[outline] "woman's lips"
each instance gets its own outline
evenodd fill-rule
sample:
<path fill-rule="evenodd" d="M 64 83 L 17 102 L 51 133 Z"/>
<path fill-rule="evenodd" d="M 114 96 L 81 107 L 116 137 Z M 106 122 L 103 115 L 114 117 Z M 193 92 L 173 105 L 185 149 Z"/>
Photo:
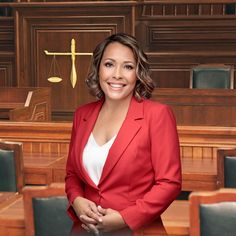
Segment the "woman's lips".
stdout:
<path fill-rule="evenodd" d="M 116 83 L 108 83 L 110 87 L 111 85 L 112 88 L 116 88 L 119 89 L 124 87 L 125 85 L 126 84 L 122 84 L 118 83 L 120 84 Z"/>

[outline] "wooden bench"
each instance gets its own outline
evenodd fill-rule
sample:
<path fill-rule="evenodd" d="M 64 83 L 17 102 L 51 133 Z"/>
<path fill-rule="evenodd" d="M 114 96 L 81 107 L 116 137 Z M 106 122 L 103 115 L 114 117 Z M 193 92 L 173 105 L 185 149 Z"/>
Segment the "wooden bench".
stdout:
<path fill-rule="evenodd" d="M 190 217 L 189 214 L 189 204 L 188 200 L 175 200 L 167 209 L 162 215 L 161 217 L 163 221 L 163 223 L 168 234 L 169 235 L 189 235 L 189 221 Z M 155 235 L 154 233 L 153 236 Z"/>
<path fill-rule="evenodd" d="M 0 192 L 0 209 L 4 208 L 6 206 L 13 201 L 19 196 L 19 193 L 15 192 Z"/>
<path fill-rule="evenodd" d="M 53 173 L 52 171 L 53 181 L 56 182 L 64 182 L 65 180 L 65 176 L 66 172 L 65 168 L 66 166 L 67 156 L 57 161 L 52 164 L 52 169 Z"/>
<path fill-rule="evenodd" d="M 49 184 L 53 182 L 64 182 L 66 170 L 66 166 L 67 154 L 43 153 L 24 153 L 24 162 L 25 180 L 26 184 L 36 185 L 41 184 Z M 182 168 L 183 190 L 186 191 L 209 190 L 213 190 L 217 188 L 217 182 L 216 159 L 195 159 L 197 160 L 189 159 L 182 159 Z"/>
<path fill-rule="evenodd" d="M 29 185 L 43 185 L 47 184 L 47 185 L 53 182 L 64 182 L 65 174 L 65 165 L 67 156 L 66 154 L 52 153 L 24 153 L 24 167 L 25 183 Z M 57 173 L 57 167 L 59 167 L 60 163 L 62 163 L 58 161 L 62 161 L 64 167 L 63 171 Z"/>
<path fill-rule="evenodd" d="M 29 87 L 25 88 L 11 87 L 0 87 L 0 119 L 4 120 L 19 121 L 51 121 L 51 92 L 50 88 L 43 88 Z"/>
<path fill-rule="evenodd" d="M 236 121 L 234 118 L 236 114 L 236 93 L 235 89 L 200 89 L 178 88 L 156 88 L 153 93 L 152 99 L 168 105 L 171 107 L 175 115 L 178 125 L 203 126 L 221 126 L 236 127 Z"/>
<path fill-rule="evenodd" d="M 0 236 L 10 235 L 13 236 L 25 236 L 24 212 L 24 208 L 23 199 L 22 195 L 19 195 L 15 200 L 3 208 L 0 208 Z M 173 235 L 185 236 L 189 235 L 189 205 L 188 201 L 181 201 L 175 200 L 170 206 L 163 214 L 162 217 L 163 223 L 165 227 L 168 234 Z M 155 224 L 147 227 L 144 229 L 145 236 L 152 236 L 157 235 L 158 230 L 155 226 Z"/>
<path fill-rule="evenodd" d="M 207 158 L 203 159 L 192 159 L 182 158 L 181 163 L 182 161 L 182 189 L 185 191 L 190 191 L 209 190 L 213 190 L 217 189 L 217 163 L 216 159 L 211 159 Z"/>
<path fill-rule="evenodd" d="M 11 192 L 11 197 L 0 206 L 0 236 L 10 235 L 13 236 L 24 236 L 24 230 L 25 226 L 24 225 L 24 215 L 23 198 L 21 194 L 14 194 L 13 196 Z M 5 194 L 1 193 L 0 196 L 0 201 L 1 201 Z M 5 196 L 6 198 L 6 193 Z"/>

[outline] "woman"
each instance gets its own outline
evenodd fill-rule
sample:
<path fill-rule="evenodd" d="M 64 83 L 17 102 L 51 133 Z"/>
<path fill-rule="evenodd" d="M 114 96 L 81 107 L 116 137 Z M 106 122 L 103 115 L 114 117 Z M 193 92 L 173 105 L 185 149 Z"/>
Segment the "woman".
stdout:
<path fill-rule="evenodd" d="M 111 232 L 111 235 L 124 235 L 124 232 L 131 232 L 155 221 L 163 227 L 160 216 L 181 191 L 181 169 L 179 151 L 179 145 L 175 119 L 169 107 L 160 103 L 148 100 L 151 96 L 154 86 L 149 74 L 149 67 L 146 56 L 139 46 L 135 38 L 123 33 L 109 36 L 95 48 L 93 55 L 92 70 L 86 81 L 91 93 L 98 98 L 98 101 L 84 105 L 77 109 L 74 119 L 70 147 L 67 165 L 66 184 L 66 191 L 70 205 L 68 209 L 68 213 L 74 221 L 73 235 L 82 235 L 87 232 L 97 235 L 106 232 Z"/>

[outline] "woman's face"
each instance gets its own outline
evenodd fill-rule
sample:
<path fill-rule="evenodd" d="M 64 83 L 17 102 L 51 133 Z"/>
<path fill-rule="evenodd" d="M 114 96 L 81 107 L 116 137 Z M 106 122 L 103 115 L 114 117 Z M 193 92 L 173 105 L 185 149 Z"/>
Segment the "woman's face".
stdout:
<path fill-rule="evenodd" d="M 132 97 L 136 82 L 137 79 L 136 74 L 136 62 L 132 50 L 128 47 L 118 42 L 114 42 L 109 44 L 106 48 L 102 57 L 99 69 L 99 80 L 101 88 L 105 95 L 106 100 L 123 100 L 128 99 Z"/>

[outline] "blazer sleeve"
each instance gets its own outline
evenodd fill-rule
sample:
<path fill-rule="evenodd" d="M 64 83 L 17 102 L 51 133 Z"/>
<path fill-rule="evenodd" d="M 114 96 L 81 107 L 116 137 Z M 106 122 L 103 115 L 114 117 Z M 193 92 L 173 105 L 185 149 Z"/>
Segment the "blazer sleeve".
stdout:
<path fill-rule="evenodd" d="M 84 194 L 84 184 L 77 174 L 76 173 L 76 166 L 74 146 L 76 138 L 78 128 L 79 120 L 79 111 L 77 110 L 74 117 L 71 135 L 70 145 L 69 148 L 69 152 L 66 167 L 65 188 L 65 189 L 69 203 L 69 205 L 67 211 L 72 220 L 77 221 L 78 219 L 74 210 L 72 206 L 73 202 L 77 196 L 83 196 Z"/>
<path fill-rule="evenodd" d="M 153 186 L 150 191 L 146 193 L 142 199 L 136 200 L 135 205 L 129 207 L 121 211 L 120 212 L 124 220 L 131 229 L 135 230 L 157 219 L 178 195 L 181 190 L 181 168 L 179 144 L 175 118 L 171 110 L 168 106 L 164 105 L 162 107 L 151 112 L 149 119 L 151 150 L 151 159 L 155 177 Z"/>

